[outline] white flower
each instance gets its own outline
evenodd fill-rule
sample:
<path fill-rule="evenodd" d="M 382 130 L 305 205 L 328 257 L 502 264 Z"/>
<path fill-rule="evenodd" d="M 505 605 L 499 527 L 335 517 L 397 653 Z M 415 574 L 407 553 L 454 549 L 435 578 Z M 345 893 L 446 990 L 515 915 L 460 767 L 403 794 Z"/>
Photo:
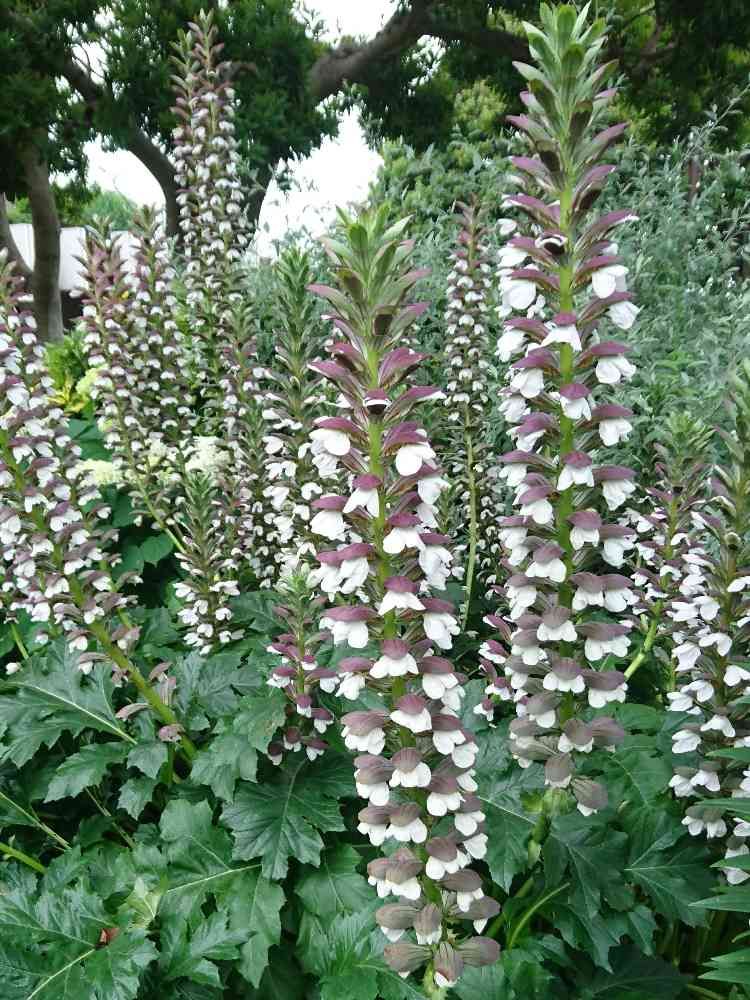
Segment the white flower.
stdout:
<path fill-rule="evenodd" d="M 690 779 L 675 773 L 668 784 L 673 790 L 676 797 L 684 797 L 695 794 L 693 786 Z"/>
<path fill-rule="evenodd" d="M 326 428 L 317 428 L 311 432 L 310 436 L 313 441 L 319 443 L 329 455 L 340 457 L 347 455 L 351 448 L 351 442 L 349 437 L 344 431 Z"/>
<path fill-rule="evenodd" d="M 513 355 L 519 353 L 525 345 L 526 341 L 526 336 L 524 331 L 513 328 L 505 330 L 497 342 L 496 355 L 502 363 L 507 364 Z"/>
<path fill-rule="evenodd" d="M 408 527 L 393 527 L 385 537 L 383 541 L 383 550 L 389 554 L 400 554 L 406 548 L 415 548 L 421 550 L 425 547 L 418 530 L 416 526 L 410 526 Z"/>
<path fill-rule="evenodd" d="M 610 264 L 593 271 L 591 278 L 593 292 L 599 298 L 608 298 L 617 291 L 623 292 L 627 290 L 626 276 L 629 270 L 624 266 L 619 264 Z"/>
<path fill-rule="evenodd" d="M 432 726 L 432 721 L 429 711 L 426 707 L 416 715 L 397 709 L 390 713 L 390 717 L 393 722 L 398 725 L 408 729 L 415 734 L 425 733 L 430 731 Z"/>
<path fill-rule="evenodd" d="M 452 645 L 452 636 L 458 635 L 460 631 L 456 618 L 450 614 L 442 612 L 428 612 L 423 616 L 423 626 L 426 636 L 433 641 L 442 649 L 450 649 Z"/>
<path fill-rule="evenodd" d="M 450 484 L 446 479 L 436 474 L 421 477 L 417 484 L 417 493 L 424 504 L 433 505 L 437 502 L 441 494 Z"/>
<path fill-rule="evenodd" d="M 365 489 L 367 488 L 356 488 L 347 501 L 343 509 L 343 513 L 350 513 L 359 507 L 363 508 L 373 517 L 377 518 L 379 515 L 379 496 L 377 488 Z"/>
<path fill-rule="evenodd" d="M 547 328 L 548 332 L 545 338 L 542 342 L 542 347 L 557 343 L 569 344 L 576 351 L 581 351 L 581 344 L 580 335 L 575 325 L 571 324 L 559 326 L 551 322 Z"/>
<path fill-rule="evenodd" d="M 320 510 L 315 514 L 310 523 L 310 529 L 312 533 L 320 535 L 330 540 L 340 540 L 344 538 L 346 529 L 346 523 L 341 512 L 333 510 Z"/>
<path fill-rule="evenodd" d="M 514 375 L 510 384 L 512 389 L 519 393 L 526 399 L 534 398 L 542 393 L 544 389 L 544 380 L 542 368 L 524 368 L 517 371 Z"/>
<path fill-rule="evenodd" d="M 605 480 L 602 484 L 602 490 L 604 498 L 609 510 L 613 511 L 622 505 L 635 490 L 637 486 L 630 480 L 624 479 L 622 480 Z"/>
<path fill-rule="evenodd" d="M 402 677 L 408 674 L 418 674 L 417 662 L 410 653 L 403 653 L 405 654 L 397 659 L 384 654 L 378 659 L 375 662 L 370 669 L 370 676 L 380 681 L 383 677 Z"/>
<path fill-rule="evenodd" d="M 524 312 L 535 302 L 537 295 L 537 288 L 534 282 L 524 279 L 506 276 L 501 281 L 501 286 L 503 298 L 503 305 L 515 311 Z"/>
<path fill-rule="evenodd" d="M 632 430 L 632 425 L 626 418 L 620 417 L 601 420 L 598 425 L 598 432 L 602 443 L 606 446 L 614 446 L 626 439 Z"/>
<path fill-rule="evenodd" d="M 731 664 L 727 669 L 724 676 L 724 682 L 728 687 L 733 687 L 742 682 L 750 682 L 750 671 L 735 664 Z"/>
<path fill-rule="evenodd" d="M 725 716 L 715 714 L 700 727 L 701 732 L 714 731 L 718 731 L 728 738 L 733 738 L 736 734 L 735 730 L 729 719 Z"/>
<path fill-rule="evenodd" d="M 423 464 L 428 462 L 435 457 L 435 452 L 426 440 L 424 443 L 415 443 L 402 445 L 396 453 L 395 464 L 400 475 L 405 477 L 413 475 L 419 471 Z"/>
<path fill-rule="evenodd" d="M 635 366 L 628 361 L 623 355 L 614 355 L 600 358 L 597 363 L 595 371 L 596 377 L 599 383 L 609 385 L 616 385 L 623 379 L 629 379 L 635 374 L 636 370 Z"/>
<path fill-rule="evenodd" d="M 701 739 L 699 734 L 688 730 L 681 730 L 673 734 L 672 739 L 673 743 L 672 748 L 672 752 L 676 754 L 686 753 L 690 753 L 696 750 L 701 743 Z"/>
<path fill-rule="evenodd" d="M 321 620 L 321 627 L 332 632 L 334 646 L 345 642 L 351 647 L 357 649 L 365 648 L 369 640 L 369 633 L 366 621 L 349 621 L 335 620 L 324 616 Z"/>
<path fill-rule="evenodd" d="M 608 310 L 608 315 L 613 324 L 619 328 L 625 330 L 631 329 L 635 322 L 640 311 L 641 310 L 630 301 L 623 301 L 612 304 Z"/>

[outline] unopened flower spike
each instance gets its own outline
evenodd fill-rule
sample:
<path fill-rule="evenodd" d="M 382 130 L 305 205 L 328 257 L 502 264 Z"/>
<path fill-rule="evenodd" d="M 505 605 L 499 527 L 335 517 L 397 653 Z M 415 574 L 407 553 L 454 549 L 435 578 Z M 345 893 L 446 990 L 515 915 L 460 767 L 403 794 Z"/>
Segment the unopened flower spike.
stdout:
<path fill-rule="evenodd" d="M 706 544 L 694 544 L 683 567 L 679 590 L 665 606 L 666 616 L 672 625 L 673 665 L 680 684 L 668 697 L 671 711 L 684 713 L 684 721 L 673 735 L 672 751 L 680 763 L 670 783 L 676 797 L 690 800 L 683 822 L 691 834 L 715 839 L 722 846 L 726 860 L 750 854 L 750 827 L 746 809 L 733 811 L 730 801 L 750 799 L 750 769 L 741 758 L 742 749 L 750 746 L 750 711 L 746 703 L 750 694 L 750 532 L 750 362 L 744 361 L 730 380 L 729 406 L 733 424 L 731 433 L 721 431 L 729 461 L 713 468 L 709 502 L 692 510 L 692 533 Z M 750 878 L 750 873 L 728 866 L 724 873 L 730 884 L 739 884 Z M 725 752 L 739 750 L 736 758 Z M 718 758 L 712 752 L 725 751 Z"/>
<path fill-rule="evenodd" d="M 591 213 L 612 166 L 601 162 L 605 152 L 626 127 L 607 123 L 615 90 L 602 88 L 613 64 L 598 64 L 605 39 L 603 21 L 586 22 L 587 9 L 542 4 L 542 29 L 525 24 L 534 65 L 516 64 L 529 86 L 521 96 L 526 111 L 509 119 L 526 139 L 528 155 L 511 157 L 523 189 L 505 199 L 506 208 L 525 218 L 501 252 L 501 287 L 506 318 L 498 355 L 509 367 L 503 409 L 516 447 L 503 456 L 501 476 L 514 492 L 515 514 L 501 521 L 501 535 L 511 573 L 504 592 L 511 612 L 506 623 L 492 616 L 487 621 L 502 627 L 497 637 L 481 649 L 489 681 L 486 700 L 476 708 L 491 717 L 495 703 L 512 699 L 518 715 L 509 728 L 514 755 L 523 767 L 535 760 L 545 763 L 545 783 L 551 788 L 569 789 L 583 815 L 605 808 L 608 797 L 588 756 L 594 747 L 612 748 L 623 738 L 623 730 L 609 715 L 598 712 L 624 700 L 628 686 L 622 669 L 601 669 L 612 662 L 626 666 L 630 643 L 630 605 L 637 599 L 624 569 L 624 554 L 634 543 L 635 531 L 612 520 L 635 488 L 633 470 L 607 461 L 606 451 L 630 433 L 630 412 L 616 402 L 617 385 L 635 373 L 619 331 L 630 327 L 637 311 L 626 288 L 627 269 L 610 243 L 615 228 L 633 216 L 624 210 L 598 217 Z"/>
<path fill-rule="evenodd" d="M 463 555 L 466 593 L 464 623 L 467 616 L 476 579 L 480 577 L 485 589 L 495 581 L 497 560 L 500 549 L 497 534 L 497 508 L 499 501 L 494 489 L 495 462 L 487 437 L 486 420 L 490 397 L 489 296 L 492 283 L 487 228 L 482 208 L 473 203 L 457 205 L 458 245 L 451 255 L 452 267 L 448 276 L 447 303 L 445 313 L 447 340 L 445 351 L 445 403 L 448 420 L 457 425 L 455 439 L 451 444 L 449 462 L 454 484 L 452 520 L 467 538 Z"/>
<path fill-rule="evenodd" d="M 423 272 L 412 267 L 413 245 L 403 239 L 406 220 L 390 226 L 384 209 L 352 219 L 342 213 L 336 238 L 326 242 L 336 285 L 315 285 L 311 288 L 328 302 L 331 319 L 343 338 L 332 346 L 331 359 L 315 367 L 343 393 L 346 416 L 321 422 L 318 441 L 349 473 L 348 486 L 323 498 L 331 542 L 337 542 L 344 526 L 361 540 L 353 545 L 343 543 L 318 553 L 331 602 L 319 621 L 347 655 L 338 665 L 339 695 L 354 699 L 366 687 L 370 693 L 369 707 L 342 716 L 344 744 L 355 753 L 355 783 L 365 803 L 359 814 L 359 830 L 384 852 L 368 865 L 369 880 L 383 900 L 394 898 L 375 915 L 389 942 L 384 953 L 391 968 L 404 975 L 423 967 L 438 989 L 457 981 L 465 964 L 489 965 L 498 957 L 497 943 L 471 933 L 500 909 L 483 891 L 482 879 L 470 866 L 485 855 L 487 841 L 473 773 L 477 744 L 460 719 L 464 681 L 448 657 L 459 628 L 453 604 L 443 596 L 446 568 L 450 563 L 449 539 L 435 531 L 436 502 L 447 484 L 419 415 L 422 402 L 443 398 L 437 388 L 415 384 L 411 375 L 425 357 L 404 344 L 404 338 L 425 308 L 409 299 Z"/>
<path fill-rule="evenodd" d="M 312 363 L 321 360 L 326 336 L 318 318 L 315 302 L 307 291 L 312 278 L 308 255 L 293 248 L 280 257 L 277 267 L 277 288 L 274 319 L 274 358 L 266 373 L 263 401 L 267 430 L 264 440 L 266 485 L 264 492 L 272 509 L 274 559 L 282 576 L 302 564 L 310 568 L 317 565 L 315 553 L 323 536 L 316 528 L 316 518 L 323 519 L 316 502 L 335 482 L 334 470 L 324 478 L 316 464 L 316 432 L 327 410 L 332 418 L 337 410 L 326 403 L 325 385 Z"/>

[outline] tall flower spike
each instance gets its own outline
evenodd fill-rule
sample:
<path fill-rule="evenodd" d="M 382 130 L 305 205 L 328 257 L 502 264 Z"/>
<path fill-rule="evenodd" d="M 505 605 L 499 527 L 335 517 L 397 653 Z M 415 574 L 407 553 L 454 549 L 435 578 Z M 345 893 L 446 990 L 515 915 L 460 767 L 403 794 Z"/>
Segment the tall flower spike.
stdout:
<path fill-rule="evenodd" d="M 528 216 L 527 228 L 509 240 L 501 255 L 504 306 L 515 315 L 507 318 L 504 349 L 513 357 L 503 408 L 517 448 L 504 456 L 502 475 L 515 492 L 516 514 L 503 522 L 501 532 L 511 572 L 506 588 L 511 620 L 487 619 L 501 628 L 501 641 L 488 642 L 483 649 L 490 684 L 481 710 L 490 713 L 495 699 L 513 697 L 518 717 L 511 725 L 512 750 L 519 762 L 545 761 L 547 786 L 571 789 L 581 813 L 588 815 L 607 805 L 606 789 L 590 779 L 593 769 L 587 756 L 593 747 L 611 747 L 623 737 L 622 729 L 610 718 L 589 712 L 625 698 L 626 679 L 620 670 L 601 671 L 602 664 L 628 656 L 630 622 L 613 611 L 604 620 L 602 610 L 626 606 L 635 599 L 628 580 L 619 570 L 635 532 L 606 520 L 635 489 L 632 469 L 604 464 L 603 450 L 628 435 L 630 413 L 611 399 L 612 387 L 634 374 L 623 343 L 609 338 L 608 325 L 631 326 L 636 311 L 625 288 L 626 269 L 609 240 L 613 228 L 634 217 L 625 210 L 590 219 L 590 211 L 613 167 L 599 161 L 626 126 L 603 127 L 615 90 L 599 88 L 614 64 L 596 65 L 605 40 L 602 20 L 586 26 L 587 8 L 541 5 L 542 30 L 525 24 L 535 66 L 516 64 L 530 86 L 521 96 L 527 113 L 509 119 L 525 135 L 531 154 L 512 158 L 526 191 L 506 198 L 506 205 Z M 505 678 L 497 678 L 497 665 L 503 666 Z"/>
<path fill-rule="evenodd" d="M 448 300 L 445 312 L 448 338 L 445 351 L 447 375 L 445 403 L 450 421 L 459 425 L 460 432 L 451 453 L 450 468 L 457 484 L 452 521 L 465 527 L 468 538 L 465 555 L 466 620 L 476 577 L 480 576 L 485 584 L 494 582 L 493 548 L 498 553 L 495 510 L 497 503 L 491 478 L 491 456 L 486 438 L 486 417 L 489 400 L 488 292 L 491 286 L 487 233 L 482 210 L 474 203 L 468 204 L 459 203 L 457 219 L 460 229 L 457 248 L 451 255 L 453 265 L 448 277 Z"/>
<path fill-rule="evenodd" d="M 242 186 L 239 175 L 240 163 L 234 124 L 234 91 L 231 85 L 232 64 L 221 60 L 222 44 L 218 43 L 213 12 L 202 13 L 180 38 L 175 57 L 177 72 L 173 77 L 176 93 L 175 113 L 180 121 L 173 131 L 176 179 L 179 189 L 180 222 L 185 258 L 184 279 L 191 322 L 195 365 L 199 379 L 215 386 L 219 377 L 220 352 L 226 326 L 231 320 L 233 271 L 246 249 L 249 237 Z"/>
<path fill-rule="evenodd" d="M 645 501 L 626 513 L 637 534 L 636 550 L 638 558 L 633 580 L 639 600 L 634 609 L 643 638 L 641 648 L 625 672 L 628 679 L 636 672 L 655 648 L 661 662 L 669 659 L 661 646 L 672 634 L 681 630 L 680 615 L 674 620 L 664 613 L 665 609 L 692 596 L 695 588 L 702 585 L 705 553 L 695 523 L 706 503 L 705 488 L 706 454 L 713 435 L 710 428 L 688 414 L 678 413 L 666 419 L 661 441 L 653 446 L 659 460 L 655 465 L 658 485 L 648 489 Z M 671 690 L 667 696 L 671 701 L 681 697 Z"/>
<path fill-rule="evenodd" d="M 359 829 L 376 846 L 399 847 L 369 864 L 370 880 L 382 898 L 390 895 L 407 905 L 395 915 L 391 905 L 378 912 L 378 921 L 391 942 L 412 927 L 417 943 L 401 941 L 386 946 L 386 961 L 400 974 L 425 966 L 439 988 L 447 985 L 460 975 L 464 947 L 477 965 L 495 961 L 498 949 L 495 941 L 461 937 L 460 921 L 483 922 L 499 908 L 484 897 L 481 879 L 468 865 L 485 855 L 486 841 L 473 773 L 477 744 L 459 719 L 463 681 L 445 655 L 459 630 L 452 603 L 433 593 L 444 584 L 444 564 L 450 557 L 446 538 L 434 532 L 436 500 L 447 482 L 442 478 L 426 432 L 412 411 L 425 400 L 443 398 L 434 388 L 411 384 L 411 374 L 424 357 L 401 344 L 403 337 L 424 310 L 424 303 L 409 303 L 407 297 L 424 272 L 410 269 L 413 245 L 402 240 L 405 221 L 389 227 L 384 208 L 353 221 L 342 213 L 337 238 L 325 241 L 338 287 L 311 286 L 332 305 L 332 321 L 344 339 L 331 348 L 332 359 L 312 366 L 337 386 L 348 405 L 347 416 L 322 421 L 317 440 L 352 474 L 348 491 L 320 498 L 334 540 L 346 524 L 363 540 L 354 559 L 349 546 L 318 554 L 322 564 L 333 568 L 329 598 L 342 594 L 344 600 L 329 607 L 320 621 L 338 645 L 348 645 L 352 654 L 339 665 L 343 688 L 350 676 L 376 696 L 368 709 L 343 715 L 345 746 L 357 752 L 355 778 L 359 793 L 368 802 L 359 815 Z"/>
<path fill-rule="evenodd" d="M 315 427 L 315 415 L 320 416 L 325 400 L 321 377 L 308 366 L 321 358 L 325 339 L 321 332 L 313 301 L 306 290 L 312 279 L 308 255 L 292 248 L 282 256 L 277 265 L 277 300 L 274 321 L 274 364 L 266 374 L 270 388 L 264 393 L 265 415 L 269 430 L 265 437 L 267 487 L 265 493 L 273 508 L 275 558 L 282 573 L 295 570 L 301 562 L 311 568 L 315 564 L 316 536 L 311 527 L 313 518 L 312 503 L 323 492 L 312 454 L 311 435 Z"/>
<path fill-rule="evenodd" d="M 91 365 L 101 368 L 91 394 L 96 399 L 106 440 L 139 516 L 147 516 L 172 538 L 185 578 L 177 587 L 177 595 L 185 602 L 179 616 L 187 628 L 187 642 L 208 653 L 217 642 L 229 642 L 234 636 L 228 626 L 229 611 L 227 598 L 237 594 L 236 569 L 228 553 L 226 526 L 215 510 L 217 476 L 227 457 L 212 438 L 192 437 L 197 423 L 190 384 L 186 378 L 175 313 L 174 276 L 153 214 L 146 214 L 136 229 L 133 274 L 127 272 L 116 243 L 104 228 L 91 230 L 87 235 L 84 275 L 85 344 Z"/>
<path fill-rule="evenodd" d="M 734 425 L 733 433 L 721 433 L 729 455 L 729 464 L 715 468 L 711 485 L 713 497 L 702 511 L 693 511 L 694 526 L 708 538 L 703 552 L 690 566 L 690 574 L 681 592 L 667 607 L 667 614 L 673 623 L 675 672 L 685 681 L 670 698 L 670 708 L 691 717 L 673 735 L 673 751 L 683 762 L 670 783 L 677 797 L 701 796 L 700 801 L 688 807 L 683 821 L 691 834 L 722 840 L 726 858 L 750 854 L 750 824 L 727 808 L 729 798 L 750 798 L 750 769 L 736 760 L 710 756 L 713 750 L 750 747 L 750 709 L 746 703 L 750 692 L 750 502 L 750 362 L 744 361 L 730 383 L 730 404 Z M 750 876 L 740 869 L 729 868 L 725 873 L 731 884 L 739 884 Z"/>
<path fill-rule="evenodd" d="M 136 686 L 140 697 L 179 738 L 186 754 L 192 757 L 195 748 L 182 733 L 177 717 L 127 656 L 139 635 L 125 613 L 129 599 L 117 590 L 128 582 L 128 574 L 121 575 L 116 586 L 110 574 L 105 546 L 116 539 L 116 531 L 103 529 L 99 521 L 109 515 L 88 472 L 79 462 L 80 451 L 70 438 L 64 413 L 53 401 L 51 379 L 45 365 L 30 311 L 22 306 L 19 283 L 4 258 L 0 256 L 0 375 L 3 389 L 0 406 L 0 544 L 5 567 L 0 590 L 0 602 L 11 623 L 22 608 L 39 627 L 35 641 L 43 645 L 52 633 L 63 633 L 70 648 L 78 654 L 78 667 L 89 674 L 95 661 L 106 661 Z"/>
<path fill-rule="evenodd" d="M 271 586 L 276 566 L 272 550 L 273 512 L 271 502 L 266 495 L 264 437 L 267 428 L 263 415 L 263 397 L 258 382 L 266 376 L 266 371 L 258 364 L 255 342 L 251 332 L 251 315 L 246 303 L 235 301 L 226 323 L 220 355 L 219 382 L 222 429 L 232 459 L 223 471 L 220 501 L 230 553 L 226 569 L 246 582 L 249 574 L 264 587 Z"/>

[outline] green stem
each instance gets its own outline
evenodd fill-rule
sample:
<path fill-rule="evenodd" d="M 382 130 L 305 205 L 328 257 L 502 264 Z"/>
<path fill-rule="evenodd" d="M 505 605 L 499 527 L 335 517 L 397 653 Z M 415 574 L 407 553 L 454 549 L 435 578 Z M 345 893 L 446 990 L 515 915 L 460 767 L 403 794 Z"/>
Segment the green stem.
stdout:
<path fill-rule="evenodd" d="M 624 676 L 628 679 L 637 671 L 646 658 L 652 647 L 657 633 L 662 602 L 658 601 L 654 608 L 654 615 L 645 638 L 643 645 L 641 649 L 624 672 Z"/>
<path fill-rule="evenodd" d="M 465 587 L 466 591 L 464 612 L 462 626 L 464 631 L 467 627 L 470 609 L 476 563 L 478 536 L 477 483 L 474 468 L 474 448 L 471 432 L 467 422 L 468 414 L 468 408 L 465 414 L 465 444 L 467 483 L 469 495 L 469 556 L 466 570 Z"/>
<path fill-rule="evenodd" d="M 91 631 L 111 658 L 125 673 L 154 712 L 166 725 L 180 725 L 179 719 L 174 712 L 159 696 L 138 669 L 111 640 L 104 627 L 98 623 L 92 623 Z M 184 754 L 189 761 L 193 760 L 197 752 L 196 748 L 190 739 L 184 734 L 180 736 L 180 744 Z"/>
<path fill-rule="evenodd" d="M 519 935 L 527 925 L 538 910 L 551 899 L 559 894 L 569 887 L 570 883 L 566 882 L 555 889 L 548 892 L 538 899 L 523 915 L 512 931 L 507 940 L 506 949 L 510 950 L 514 947 Z"/>
<path fill-rule="evenodd" d="M 112 814 L 96 797 L 89 789 L 86 789 L 86 793 L 102 816 L 111 821 L 112 825 L 131 849 L 135 849 L 136 843 L 122 827 L 117 822 Z"/>
<path fill-rule="evenodd" d="M 29 654 L 15 623 L 11 623 L 10 628 L 15 643 L 24 661 L 29 659 Z"/>
<path fill-rule="evenodd" d="M 714 992 L 700 986 L 691 984 L 687 986 L 687 991 L 701 997 L 706 998 L 709 1000 L 725 1000 L 725 998 Z"/>
<path fill-rule="evenodd" d="M 46 867 L 34 858 L 15 848 L 5 842 L 0 841 L 0 854 L 14 858 L 41 874 L 45 874 Z"/>
<path fill-rule="evenodd" d="M 7 795 L 0 791 L 0 801 L 5 801 L 14 809 L 28 819 L 32 825 L 41 830 L 57 843 L 64 849 L 68 849 L 70 845 L 67 841 L 35 816 L 35 815 L 19 805 Z"/>

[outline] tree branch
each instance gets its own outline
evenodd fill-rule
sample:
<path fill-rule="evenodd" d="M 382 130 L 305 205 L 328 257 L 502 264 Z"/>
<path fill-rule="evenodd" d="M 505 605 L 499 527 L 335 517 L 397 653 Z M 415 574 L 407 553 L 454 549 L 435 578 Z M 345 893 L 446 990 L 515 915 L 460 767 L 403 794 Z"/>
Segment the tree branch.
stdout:
<path fill-rule="evenodd" d="M 32 270 L 26 263 L 14 239 L 8 216 L 6 195 L 0 192 L 0 247 L 7 251 L 9 260 L 14 263 L 16 273 L 23 277 L 24 285 L 28 287 L 32 277 Z"/>
<path fill-rule="evenodd" d="M 329 50 L 317 59 L 309 74 L 309 86 L 314 97 L 319 101 L 340 91 L 346 83 L 368 83 L 383 62 L 395 58 L 418 42 L 423 37 L 430 37 L 446 42 L 464 42 L 497 55 L 515 59 L 528 58 L 528 47 L 522 38 L 504 30 L 485 28 L 474 28 L 436 20 L 433 16 L 434 0 L 413 0 L 409 8 L 393 15 L 381 30 L 370 40 L 360 45 L 345 43 Z"/>
<path fill-rule="evenodd" d="M 159 184 L 165 197 L 167 235 L 173 236 L 179 233 L 179 211 L 177 203 L 178 188 L 175 179 L 174 168 L 167 155 L 150 139 L 148 135 L 133 122 L 127 127 L 125 148 L 133 154 L 153 175 Z M 73 89 L 77 91 L 86 104 L 93 110 L 106 98 L 105 89 L 88 74 L 81 64 L 71 57 L 67 57 L 60 66 L 60 71 Z"/>
<path fill-rule="evenodd" d="M 34 309 L 40 340 L 45 341 L 61 339 L 64 333 L 59 283 L 60 267 L 60 225 L 53 192 L 50 184 L 47 164 L 40 154 L 33 141 L 33 137 L 29 135 L 29 140 L 20 146 L 18 156 L 22 166 L 31 210 L 34 235 L 34 267 L 31 282 L 34 304 Z"/>

